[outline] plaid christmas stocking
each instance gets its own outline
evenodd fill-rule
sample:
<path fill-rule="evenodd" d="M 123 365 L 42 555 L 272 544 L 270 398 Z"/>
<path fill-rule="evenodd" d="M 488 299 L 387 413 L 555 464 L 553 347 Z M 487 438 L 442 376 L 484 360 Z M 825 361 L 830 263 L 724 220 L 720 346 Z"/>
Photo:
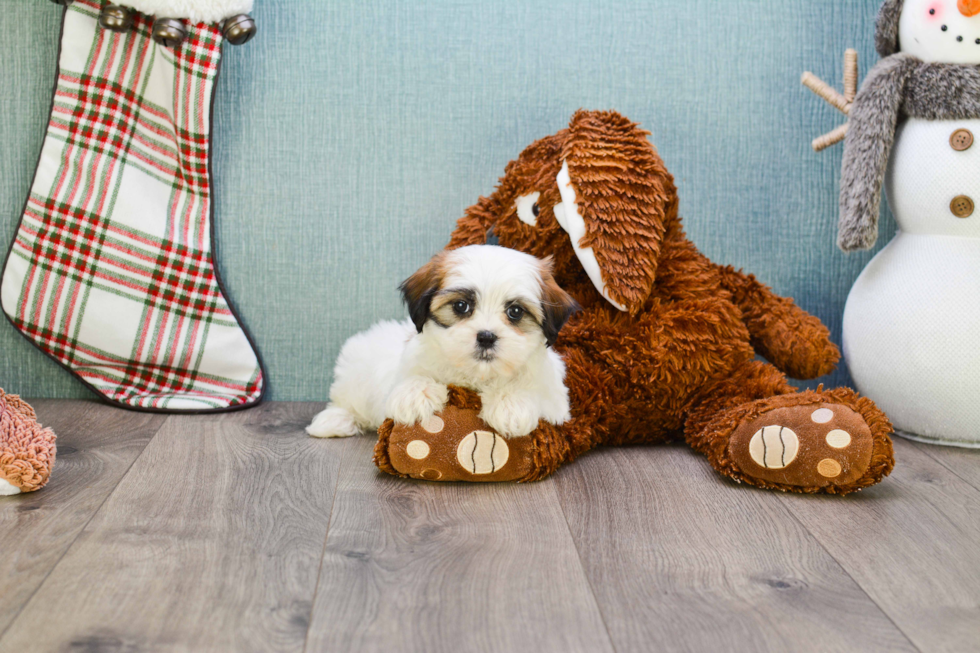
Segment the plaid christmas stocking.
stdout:
<path fill-rule="evenodd" d="M 238 409 L 258 404 L 266 388 L 262 365 L 250 338 L 223 293 L 212 255 L 212 192 L 210 174 L 210 131 L 212 99 L 221 56 L 222 30 L 218 23 L 170 21 L 187 32 L 183 42 L 170 48 L 151 39 L 155 19 L 128 10 L 120 32 L 101 28 L 99 18 L 106 5 L 98 0 L 76 0 L 65 9 L 57 81 L 49 123 L 33 184 L 0 281 L 0 302 L 7 317 L 22 334 L 106 400 L 129 409 L 202 412 Z M 164 7 L 168 0 L 132 0 L 126 5 Z M 197 2 L 208 10 L 229 0 Z M 196 0 L 170 3 L 191 7 Z"/>

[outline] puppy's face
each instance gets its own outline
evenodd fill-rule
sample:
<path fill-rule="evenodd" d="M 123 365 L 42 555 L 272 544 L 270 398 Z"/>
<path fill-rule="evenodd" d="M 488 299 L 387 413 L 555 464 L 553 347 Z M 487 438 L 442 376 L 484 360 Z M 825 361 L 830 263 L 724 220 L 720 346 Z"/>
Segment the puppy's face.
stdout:
<path fill-rule="evenodd" d="M 511 376 L 524 365 L 534 352 L 554 343 L 561 328 L 577 307 L 573 299 L 555 283 L 551 271 L 551 263 L 514 250 L 490 246 L 470 246 L 439 254 L 402 284 L 401 288 L 413 321 L 422 337 L 435 346 L 445 363 L 474 379 Z"/>

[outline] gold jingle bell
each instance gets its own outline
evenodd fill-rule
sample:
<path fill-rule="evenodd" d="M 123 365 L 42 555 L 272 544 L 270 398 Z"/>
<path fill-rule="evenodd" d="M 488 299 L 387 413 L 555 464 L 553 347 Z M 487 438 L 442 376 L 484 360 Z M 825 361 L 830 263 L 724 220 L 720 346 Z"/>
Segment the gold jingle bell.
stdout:
<path fill-rule="evenodd" d="M 223 24 L 222 30 L 225 40 L 236 46 L 245 44 L 254 37 L 257 31 L 257 27 L 253 18 L 246 14 L 241 14 L 228 18 Z"/>
<path fill-rule="evenodd" d="M 127 31 L 132 28 L 134 21 L 134 12 L 130 9 L 121 5 L 109 4 L 102 8 L 98 23 L 105 29 L 118 32 L 122 32 Z"/>
<path fill-rule="evenodd" d="M 178 46 L 187 38 L 187 30 L 184 22 L 178 19 L 161 17 L 155 19 L 152 29 L 152 36 L 153 40 L 164 47 L 173 48 Z"/>

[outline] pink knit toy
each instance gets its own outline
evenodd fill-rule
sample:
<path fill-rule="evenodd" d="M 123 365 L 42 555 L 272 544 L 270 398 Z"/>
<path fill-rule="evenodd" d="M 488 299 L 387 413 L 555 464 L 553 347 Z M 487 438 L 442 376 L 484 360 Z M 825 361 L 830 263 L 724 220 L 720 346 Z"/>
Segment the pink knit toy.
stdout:
<path fill-rule="evenodd" d="M 44 428 L 37 422 L 35 410 L 16 395 L 8 395 L 0 388 L 0 495 L 11 495 L 38 490 L 47 483 L 56 456 L 55 433 L 49 428 Z"/>

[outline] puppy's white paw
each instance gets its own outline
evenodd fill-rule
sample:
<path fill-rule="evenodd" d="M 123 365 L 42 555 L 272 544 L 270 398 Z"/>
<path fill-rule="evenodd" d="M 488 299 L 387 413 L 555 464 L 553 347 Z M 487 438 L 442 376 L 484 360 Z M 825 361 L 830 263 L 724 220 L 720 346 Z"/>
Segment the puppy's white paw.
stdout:
<path fill-rule="evenodd" d="M 512 396 L 482 397 L 483 407 L 480 416 L 485 422 L 499 434 L 506 438 L 528 436 L 538 425 L 540 417 L 538 408 L 532 401 Z"/>
<path fill-rule="evenodd" d="M 385 414 L 399 424 L 408 425 L 413 425 L 427 419 L 444 408 L 448 400 L 448 387 L 438 383 L 429 378 L 418 376 L 414 376 L 407 379 L 394 388 L 387 400 Z"/>
<path fill-rule="evenodd" d="M 337 438 L 348 437 L 358 434 L 361 430 L 354 417 L 349 411 L 338 406 L 330 405 L 323 411 L 316 415 L 311 424 L 305 430 L 311 436 L 321 438 Z"/>

